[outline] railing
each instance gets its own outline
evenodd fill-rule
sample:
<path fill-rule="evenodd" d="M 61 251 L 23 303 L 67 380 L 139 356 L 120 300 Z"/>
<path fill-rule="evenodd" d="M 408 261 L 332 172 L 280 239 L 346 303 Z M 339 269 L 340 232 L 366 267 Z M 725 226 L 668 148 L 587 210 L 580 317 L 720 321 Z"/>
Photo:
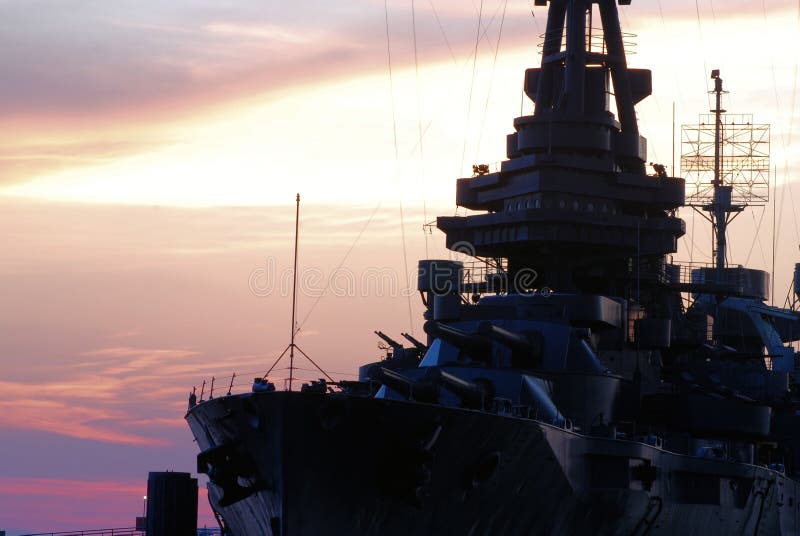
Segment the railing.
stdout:
<path fill-rule="evenodd" d="M 721 271 L 717 269 L 715 265 L 710 263 L 688 262 L 683 262 L 675 264 L 669 265 L 667 269 L 670 282 L 674 284 L 715 285 L 743 285 L 744 281 L 743 274 L 740 272 L 741 266 L 729 266 L 725 269 Z"/>
<path fill-rule="evenodd" d="M 134 528 L 111 528 L 109 529 L 103 529 L 83 530 L 56 532 L 33 533 L 22 535 L 23 536 L 145 536 L 145 531 L 141 531 Z"/>
<path fill-rule="evenodd" d="M 586 27 L 585 44 L 587 52 L 605 55 L 608 51 L 604 30 L 598 27 Z M 564 52 L 566 49 L 566 27 L 562 30 L 544 33 L 538 36 L 542 41 L 537 46 L 541 55 L 546 45 L 550 45 L 555 43 L 559 43 L 559 52 Z M 632 55 L 636 53 L 635 48 L 637 45 L 635 41 L 636 34 L 624 32 L 621 32 L 623 48 L 626 55 Z"/>
<path fill-rule="evenodd" d="M 250 391 L 254 383 L 255 378 L 263 379 L 272 383 L 279 389 L 288 390 L 288 377 L 270 375 L 264 377 L 264 371 L 236 372 L 219 377 L 211 376 L 210 380 L 204 379 L 199 385 L 194 387 L 190 398 L 190 406 L 194 405 L 191 401 L 198 403 L 220 397 L 229 396 L 233 394 Z M 294 380 L 298 382 L 313 382 L 319 379 L 318 370 L 304 367 L 294 367 Z M 297 371 L 304 372 L 317 372 L 317 375 L 298 375 Z M 337 372 L 335 374 L 341 376 L 357 376 L 357 374 Z M 288 370 L 288 366 L 275 370 L 284 371 Z M 332 382 L 328 383 L 332 386 L 337 386 Z"/>
<path fill-rule="evenodd" d="M 731 265 L 719 270 L 710 264 L 690 263 L 681 263 L 680 265 L 674 264 L 667 265 L 666 269 L 668 284 L 684 292 L 700 294 L 710 294 L 719 293 L 728 295 L 763 299 L 767 299 L 769 295 L 769 275 L 757 270 L 750 270 L 738 265 Z"/>
<path fill-rule="evenodd" d="M 138 530 L 134 528 L 111 528 L 107 529 L 78 530 L 74 531 L 49 532 L 25 534 L 21 536 L 146 536 L 146 531 Z M 197 536 L 221 536 L 221 532 L 219 528 L 197 528 Z"/>
<path fill-rule="evenodd" d="M 499 264 L 493 264 L 494 260 L 488 260 L 468 261 L 464 263 L 462 283 L 462 292 L 480 294 L 488 292 L 499 292 L 503 293 L 508 291 L 508 284 L 506 263 L 504 259 L 499 259 Z"/>
<path fill-rule="evenodd" d="M 256 371 L 242 373 L 234 372 L 230 375 L 226 375 L 219 378 L 212 376 L 210 380 L 203 379 L 199 387 L 194 386 L 189 396 L 189 409 L 200 403 L 212 400 L 216 398 L 230 396 L 235 393 L 258 392 L 269 390 L 288 390 L 289 378 L 281 376 L 265 376 L 263 371 Z M 293 378 L 295 382 L 312 385 L 319 382 L 322 378 L 322 374 L 316 369 L 304 367 L 294 367 L 294 373 Z M 328 381 L 325 386 L 335 391 L 342 389 L 339 381 Z M 357 373 L 331 372 L 337 376 L 346 376 L 357 378 Z M 316 375 L 306 374 L 298 376 L 298 372 L 316 372 Z M 275 370 L 286 371 L 289 367 L 283 367 Z M 255 385 L 257 380 L 263 382 L 260 386 Z M 272 384 L 271 388 L 267 389 L 267 383 Z M 341 381 L 346 383 L 346 379 Z"/>

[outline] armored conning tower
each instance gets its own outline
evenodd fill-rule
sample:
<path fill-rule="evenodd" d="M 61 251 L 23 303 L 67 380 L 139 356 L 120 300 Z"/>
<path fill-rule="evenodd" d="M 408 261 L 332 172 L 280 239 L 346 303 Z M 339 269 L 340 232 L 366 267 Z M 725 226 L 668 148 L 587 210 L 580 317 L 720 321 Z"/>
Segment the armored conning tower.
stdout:
<path fill-rule="evenodd" d="M 507 158 L 496 173 L 481 172 L 457 182 L 457 205 L 486 214 L 438 218 L 437 226 L 446 233 L 448 248 L 470 243 L 477 256 L 507 259 L 509 281 L 522 269 L 536 270 L 536 285 L 564 292 L 583 292 L 640 298 L 641 280 L 657 278 L 664 272 L 664 256 L 676 251 L 677 239 L 685 233 L 684 221 L 674 216 L 674 210 L 684 204 L 684 180 L 668 176 L 663 166 L 654 166 L 655 175 L 646 175 L 646 141 L 639 133 L 634 105 L 651 94 L 651 71 L 628 68 L 615 0 L 551 0 L 542 50 L 541 67 L 525 71 L 525 94 L 535 102 L 535 113 L 514 119 L 515 132 L 507 137 Z M 537 0 L 536 5 L 546 5 L 546 0 Z"/>

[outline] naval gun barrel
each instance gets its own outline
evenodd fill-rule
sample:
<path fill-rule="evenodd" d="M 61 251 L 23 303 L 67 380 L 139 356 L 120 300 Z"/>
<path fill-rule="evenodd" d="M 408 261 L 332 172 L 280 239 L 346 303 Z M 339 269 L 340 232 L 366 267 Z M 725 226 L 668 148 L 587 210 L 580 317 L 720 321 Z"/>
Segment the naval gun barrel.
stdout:
<path fill-rule="evenodd" d="M 430 368 L 429 373 L 433 379 L 438 380 L 444 388 L 456 394 L 462 401 L 464 407 L 473 408 L 484 408 L 486 401 L 491 395 L 488 388 L 484 385 L 468 380 L 459 377 L 440 368 Z"/>
<path fill-rule="evenodd" d="M 510 331 L 495 325 L 488 321 L 484 321 L 479 324 L 478 329 L 478 333 L 498 342 L 516 351 L 524 351 L 531 352 L 533 345 L 530 339 L 524 335 Z"/>
<path fill-rule="evenodd" d="M 428 350 L 426 345 L 411 335 L 412 334 L 405 333 L 401 333 L 402 336 L 410 342 L 422 353 Z"/>
<path fill-rule="evenodd" d="M 374 331 L 374 333 L 383 340 L 389 345 L 394 348 L 398 347 L 402 348 L 402 344 L 401 344 L 397 342 L 387 335 L 382 332 L 378 330 Z"/>
<path fill-rule="evenodd" d="M 374 372 L 373 378 L 388 387 L 399 393 L 406 398 L 416 400 L 422 402 L 435 402 L 438 398 L 438 390 L 435 384 L 429 381 L 421 380 L 412 380 L 394 371 L 383 367 L 379 367 Z"/>
<path fill-rule="evenodd" d="M 425 332 L 430 335 L 441 339 L 459 348 L 473 357 L 484 361 L 490 359 L 491 345 L 491 341 L 483 336 L 466 332 L 440 322 L 431 320 L 425 323 L 424 328 Z"/>
<path fill-rule="evenodd" d="M 525 363 L 529 366 L 534 364 L 540 360 L 542 355 L 542 338 L 541 333 L 536 332 L 523 334 L 514 332 L 493 324 L 487 320 L 478 324 L 478 333 L 509 348 L 522 359 L 516 363 L 520 364 Z"/>

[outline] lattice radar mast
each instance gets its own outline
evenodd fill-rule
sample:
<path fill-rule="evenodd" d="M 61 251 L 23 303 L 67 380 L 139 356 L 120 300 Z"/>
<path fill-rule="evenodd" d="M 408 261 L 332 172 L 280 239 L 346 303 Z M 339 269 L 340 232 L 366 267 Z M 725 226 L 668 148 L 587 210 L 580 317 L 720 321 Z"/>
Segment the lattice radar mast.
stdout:
<path fill-rule="evenodd" d="M 754 124 L 752 114 L 727 114 L 721 106 L 721 97 L 725 92 L 719 70 L 712 70 L 711 77 L 714 83 L 715 107 L 710 114 L 701 114 L 698 124 L 682 125 L 682 140 L 681 173 L 686 181 L 686 204 L 697 210 L 713 224 L 713 254 L 715 267 L 721 269 L 726 267 L 726 233 L 728 224 L 748 206 L 764 206 L 769 200 L 770 148 L 770 124 Z"/>

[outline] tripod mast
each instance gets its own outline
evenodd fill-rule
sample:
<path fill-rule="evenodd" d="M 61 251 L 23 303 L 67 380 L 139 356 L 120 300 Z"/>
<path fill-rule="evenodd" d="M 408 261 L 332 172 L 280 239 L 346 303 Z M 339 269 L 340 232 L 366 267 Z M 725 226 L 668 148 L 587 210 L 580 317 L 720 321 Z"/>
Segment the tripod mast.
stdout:
<path fill-rule="evenodd" d="M 288 390 L 291 391 L 294 377 L 294 353 L 296 349 L 301 354 L 319 371 L 331 382 L 336 381 L 326 372 L 294 342 L 297 331 L 296 324 L 297 284 L 298 252 L 299 232 L 299 214 L 300 194 L 296 193 L 296 200 L 295 237 L 294 248 L 293 281 L 292 294 L 292 312 L 290 338 L 290 342 L 266 373 L 264 374 L 263 379 L 267 378 L 271 372 L 288 351 L 290 363 L 289 366 Z"/>

